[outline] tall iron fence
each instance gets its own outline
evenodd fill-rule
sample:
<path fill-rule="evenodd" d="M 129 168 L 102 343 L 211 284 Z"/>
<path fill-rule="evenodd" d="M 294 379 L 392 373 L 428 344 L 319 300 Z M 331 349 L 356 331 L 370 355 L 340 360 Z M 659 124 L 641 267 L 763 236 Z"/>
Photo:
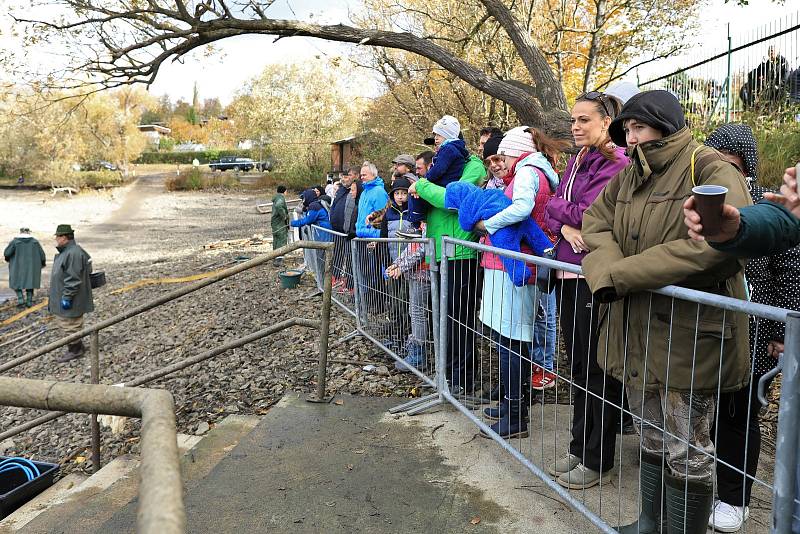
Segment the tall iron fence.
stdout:
<path fill-rule="evenodd" d="M 577 266 L 446 237 L 442 241 L 442 262 L 435 264 L 432 240 L 349 239 L 350 262 L 342 252 L 332 265 L 352 301 L 336 303 L 355 317 L 358 331 L 392 357 L 400 370 L 414 372 L 434 392 L 395 408 L 413 414 L 442 403 L 449 403 L 477 426 L 481 435 L 507 452 L 603 532 L 613 533 L 650 509 L 663 524 L 656 532 L 697 532 L 697 516 L 706 513 L 698 502 L 724 495 L 730 501 L 751 499 L 756 503 L 741 532 L 793 532 L 792 521 L 800 522 L 798 447 L 800 324 L 800 314 L 720 295 L 671 286 L 606 306 L 595 301 Z M 769 461 L 758 462 L 759 391 L 763 397 L 775 371 L 762 378 L 755 368 L 758 346 L 751 353 L 740 335 L 786 322 L 785 351 L 780 364 L 783 372 L 774 471 Z M 415 298 L 411 278 L 386 276 L 401 254 L 414 254 L 416 245 L 423 245 L 429 268 L 430 297 Z M 536 288 L 532 271 L 541 265 L 560 269 L 562 274 L 545 290 Z M 517 288 L 499 264 L 527 270 L 528 283 Z M 422 338 L 433 349 L 421 358 L 409 358 L 409 342 Z M 412 332 L 414 319 L 424 318 L 424 335 Z M 328 230 L 334 241 L 348 237 Z M 472 250 L 477 257 L 465 259 L 464 250 Z M 352 273 L 352 294 L 345 273 Z M 398 255 L 391 255 L 388 247 L 397 247 Z M 653 504 L 653 487 L 659 495 Z"/>
<path fill-rule="evenodd" d="M 676 94 L 683 106 L 690 124 L 695 127 L 721 122 L 742 121 L 748 113 L 754 116 L 768 116 L 777 122 L 800 121 L 800 12 L 787 10 L 786 16 L 769 24 L 749 29 L 744 33 L 732 35 L 729 27 L 727 43 L 720 43 L 719 47 L 704 47 L 700 61 L 696 50 L 685 57 L 686 66 L 663 75 L 638 82 L 642 89 L 667 89 Z"/>

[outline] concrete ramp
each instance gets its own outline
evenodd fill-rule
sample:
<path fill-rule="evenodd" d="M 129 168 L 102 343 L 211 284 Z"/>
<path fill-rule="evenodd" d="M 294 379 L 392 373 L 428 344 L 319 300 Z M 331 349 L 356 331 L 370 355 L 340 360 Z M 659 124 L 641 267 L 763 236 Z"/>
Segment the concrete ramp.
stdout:
<path fill-rule="evenodd" d="M 189 533 L 245 533 L 254 532 L 335 533 L 424 532 L 428 533 L 501 532 L 496 526 L 506 512 L 493 502 L 483 498 L 481 492 L 458 483 L 455 479 L 455 469 L 446 466 L 434 447 L 421 446 L 430 435 L 423 428 L 382 420 L 387 409 L 398 403 L 398 399 L 338 397 L 331 404 L 313 404 L 295 396 L 288 396 L 276 405 L 246 437 L 201 480 L 187 484 L 185 498 Z M 111 533 L 132 532 L 134 507 L 130 506 L 106 523 L 100 532 Z"/>

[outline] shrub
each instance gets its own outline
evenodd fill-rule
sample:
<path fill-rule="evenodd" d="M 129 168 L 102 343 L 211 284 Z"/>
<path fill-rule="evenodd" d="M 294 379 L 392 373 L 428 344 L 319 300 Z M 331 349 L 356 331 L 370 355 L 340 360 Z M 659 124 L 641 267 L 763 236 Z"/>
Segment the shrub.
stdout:
<path fill-rule="evenodd" d="M 240 187 L 239 181 L 233 175 L 218 175 L 206 173 L 194 167 L 175 176 L 172 176 L 165 181 L 165 186 L 168 191 L 190 191 L 231 189 Z"/>

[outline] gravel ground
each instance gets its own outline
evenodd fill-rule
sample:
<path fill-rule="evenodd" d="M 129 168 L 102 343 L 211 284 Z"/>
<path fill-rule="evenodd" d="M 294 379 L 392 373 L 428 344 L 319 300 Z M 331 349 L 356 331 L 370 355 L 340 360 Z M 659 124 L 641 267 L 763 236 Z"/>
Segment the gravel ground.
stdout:
<path fill-rule="evenodd" d="M 128 192 L 116 212 L 98 210 L 103 215 L 87 218 L 76 238 L 94 258 L 94 269 L 106 271 L 109 285 L 95 292 L 96 311 L 87 321 L 98 322 L 182 286 L 178 284 L 148 286 L 114 295 L 113 291 L 145 278 L 176 277 L 201 273 L 271 249 L 270 243 L 206 250 L 201 247 L 215 241 L 248 238 L 256 234 L 268 234 L 268 216 L 257 214 L 253 206 L 264 199 L 249 193 L 165 193 L 158 178 L 143 180 Z M 112 384 L 123 382 L 291 317 L 319 318 L 321 297 L 302 298 L 313 292 L 313 279 L 307 274 L 298 289 L 281 290 L 276 269 L 270 264 L 243 273 L 124 322 L 101 333 L 101 383 Z M 201 433 L 228 414 L 262 414 L 287 391 L 312 391 L 315 387 L 318 333 L 297 326 L 149 384 L 170 390 L 176 399 L 178 432 Z M 334 346 L 329 355 L 329 388 L 348 393 L 381 396 L 409 396 L 418 380 L 380 368 L 392 366 L 376 348 L 360 338 Z M 65 463 L 64 473 L 76 469 L 91 470 L 89 417 L 72 414 L 0 443 L 0 454 L 23 453 L 42 459 Z M 55 352 L 11 370 L 7 376 L 89 382 L 89 366 L 86 358 L 66 364 L 55 364 Z M 16 337 L 14 333 L 30 326 L 29 333 L 46 327 L 45 333 L 22 346 L 12 343 L 1 349 L 3 362 L 61 337 L 44 312 L 37 312 L 0 330 L 0 344 Z M 128 452 L 138 453 L 139 422 L 131 419 L 119 436 L 103 430 L 103 461 Z M 33 409 L 1 408 L 0 429 L 7 429 L 41 414 Z M 352 320 L 334 307 L 331 327 L 333 340 L 353 330 Z M 17 311 L 7 304 L 0 308 L 0 322 Z M 365 372 L 360 368 L 368 363 L 377 364 L 379 372 Z M 289 266 L 303 262 L 299 254 L 286 260 Z M 50 227 L 64 213 L 59 213 L 41 226 Z M 0 213 L 5 213 L 5 205 L 15 199 L 0 199 Z M 337 363 L 336 359 L 364 362 L 358 365 Z M 4 232 L 9 229 L 4 217 Z"/>

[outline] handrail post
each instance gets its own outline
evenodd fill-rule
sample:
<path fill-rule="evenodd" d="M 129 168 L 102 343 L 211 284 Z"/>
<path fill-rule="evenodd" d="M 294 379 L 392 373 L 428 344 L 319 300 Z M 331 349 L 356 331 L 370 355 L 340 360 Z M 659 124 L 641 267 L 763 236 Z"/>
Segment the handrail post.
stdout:
<path fill-rule="evenodd" d="M 332 282 L 331 277 L 332 273 L 333 253 L 333 247 L 326 249 L 319 249 L 325 254 L 323 280 L 323 297 L 320 323 L 319 360 L 319 364 L 317 380 L 317 400 L 322 401 L 325 397 L 327 363 L 328 357 L 328 349 L 330 322 L 330 314 L 332 303 Z"/>
<path fill-rule="evenodd" d="M 95 473 L 100 469 L 101 458 L 100 453 L 100 432 L 97 412 L 90 415 L 91 426 L 92 446 L 92 472 Z M 90 336 L 90 352 L 91 384 L 99 384 L 99 331 L 93 331 Z"/>
<path fill-rule="evenodd" d="M 800 415 L 800 313 L 793 312 L 787 315 L 784 343 L 784 351 L 780 400 L 776 443 L 773 506 L 772 532 L 776 534 L 787 534 L 792 532 L 792 524 L 796 498 L 798 438 L 797 420 Z"/>

